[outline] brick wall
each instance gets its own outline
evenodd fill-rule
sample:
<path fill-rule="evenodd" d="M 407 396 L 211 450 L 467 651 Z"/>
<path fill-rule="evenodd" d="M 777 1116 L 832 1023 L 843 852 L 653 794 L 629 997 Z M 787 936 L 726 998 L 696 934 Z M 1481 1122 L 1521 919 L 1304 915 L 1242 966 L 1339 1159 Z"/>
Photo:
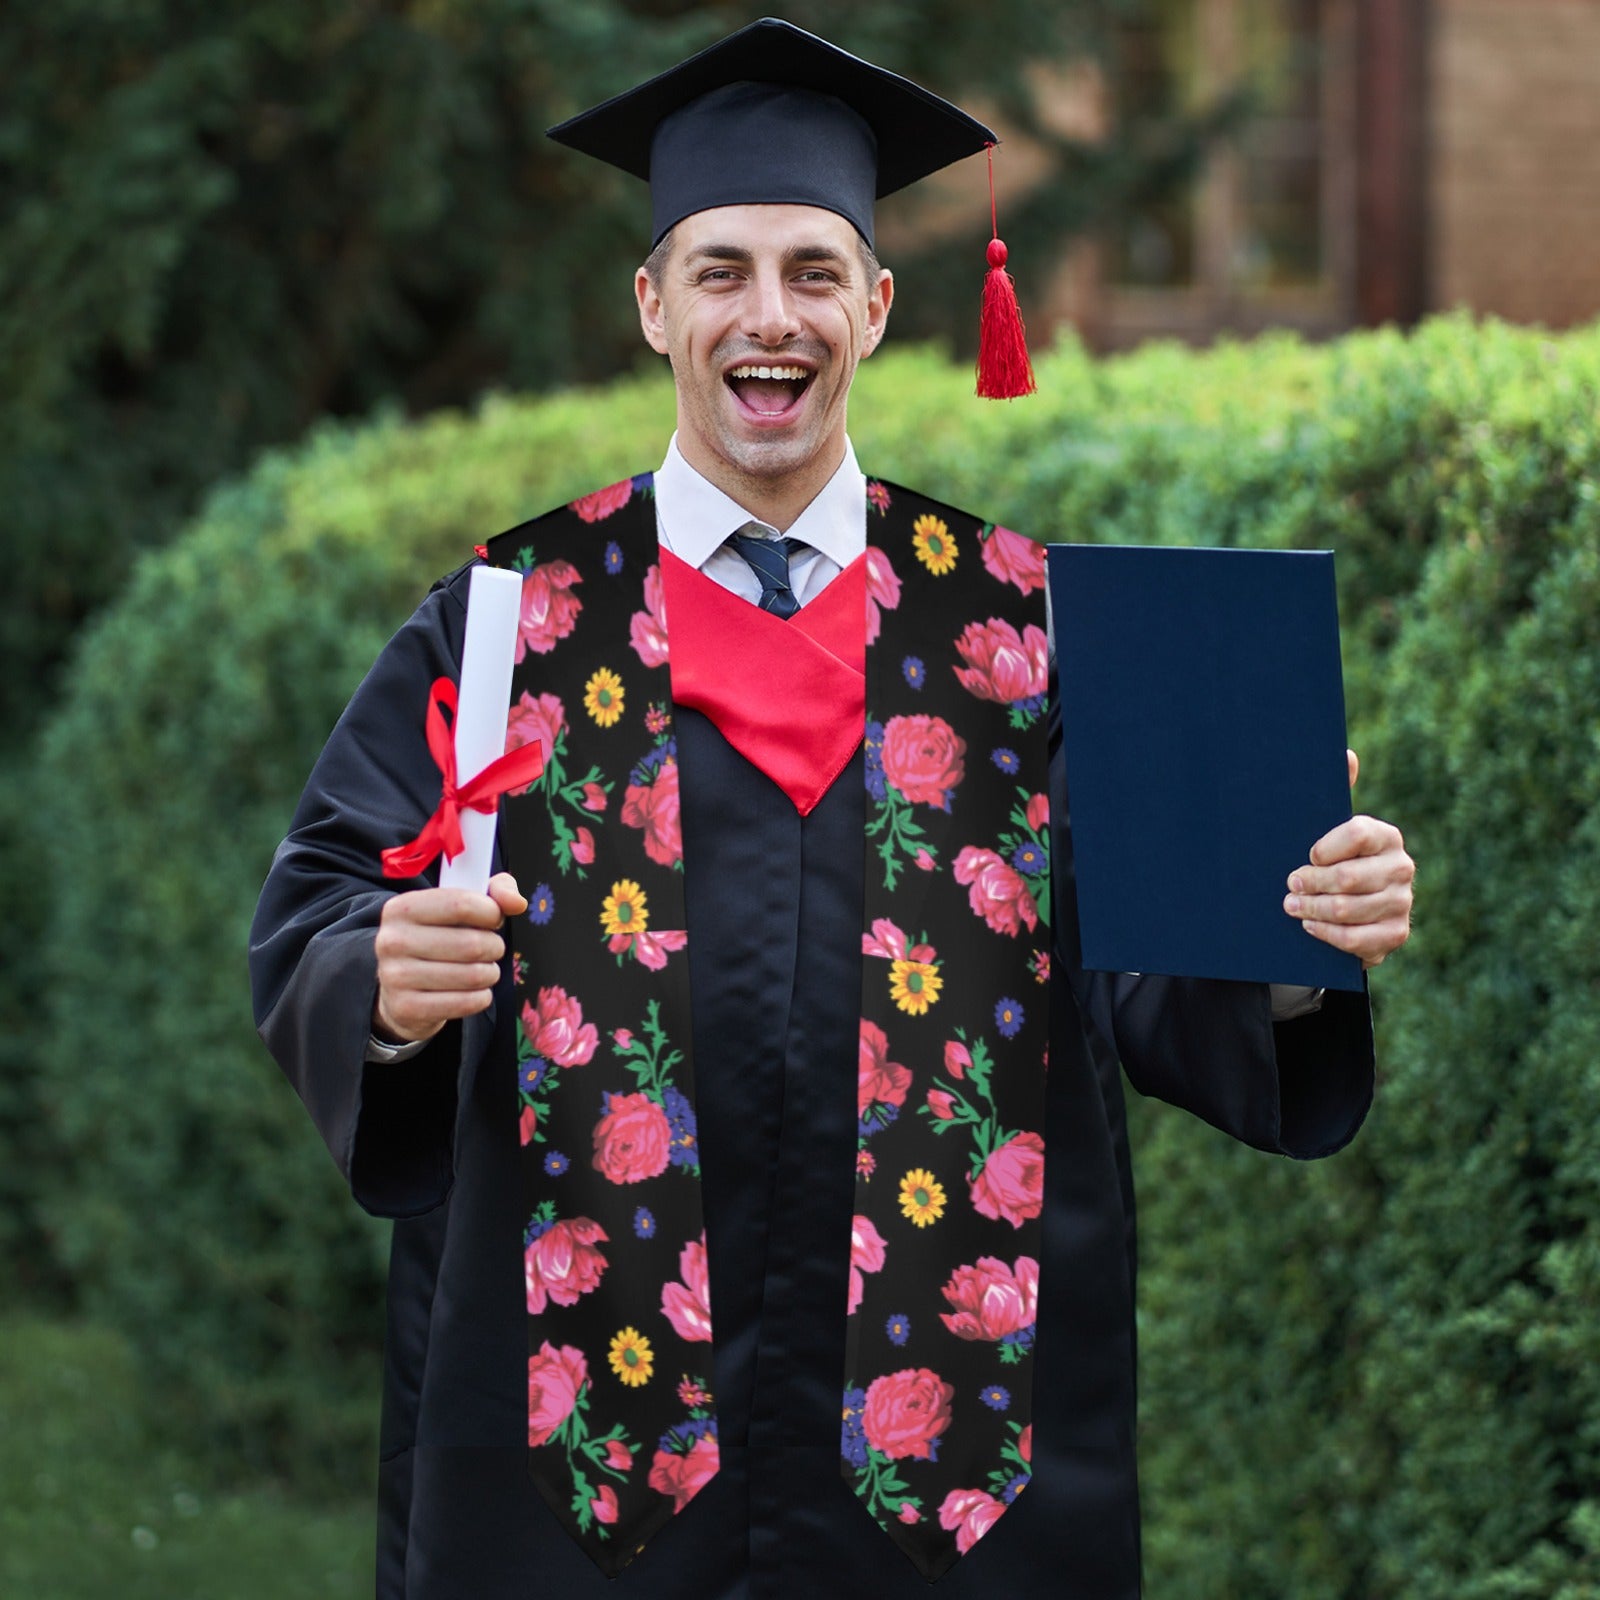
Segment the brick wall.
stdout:
<path fill-rule="evenodd" d="M 1600 317 L 1600 0 L 1433 0 L 1430 73 L 1429 234 L 1429 300 L 1436 309 L 1462 305 L 1517 320 L 1561 326 Z"/>

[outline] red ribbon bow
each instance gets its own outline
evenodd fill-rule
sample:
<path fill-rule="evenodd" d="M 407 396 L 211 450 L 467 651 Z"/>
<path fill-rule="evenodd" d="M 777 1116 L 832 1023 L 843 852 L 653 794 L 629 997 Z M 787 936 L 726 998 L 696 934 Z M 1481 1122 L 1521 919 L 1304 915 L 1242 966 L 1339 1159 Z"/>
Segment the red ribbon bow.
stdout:
<path fill-rule="evenodd" d="M 442 853 L 448 862 L 461 853 L 464 845 L 459 814 L 465 808 L 492 815 L 502 794 L 529 785 L 541 776 L 544 766 L 543 748 L 536 741 L 496 758 L 464 785 L 458 786 L 453 730 L 458 706 L 457 686 L 442 676 L 431 684 L 426 723 L 427 744 L 442 777 L 442 792 L 438 807 L 412 842 L 382 851 L 383 874 L 393 879 L 418 876 Z M 449 724 L 442 713 L 449 711 Z"/>

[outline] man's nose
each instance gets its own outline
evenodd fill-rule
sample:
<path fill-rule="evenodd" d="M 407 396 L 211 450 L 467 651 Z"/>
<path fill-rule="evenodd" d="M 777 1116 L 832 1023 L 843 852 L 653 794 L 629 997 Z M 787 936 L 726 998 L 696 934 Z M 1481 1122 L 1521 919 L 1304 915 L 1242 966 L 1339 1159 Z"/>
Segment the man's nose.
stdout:
<path fill-rule="evenodd" d="M 768 347 L 777 347 L 799 333 L 799 324 L 792 292 L 779 273 L 757 275 L 752 286 L 747 332 L 753 339 Z"/>

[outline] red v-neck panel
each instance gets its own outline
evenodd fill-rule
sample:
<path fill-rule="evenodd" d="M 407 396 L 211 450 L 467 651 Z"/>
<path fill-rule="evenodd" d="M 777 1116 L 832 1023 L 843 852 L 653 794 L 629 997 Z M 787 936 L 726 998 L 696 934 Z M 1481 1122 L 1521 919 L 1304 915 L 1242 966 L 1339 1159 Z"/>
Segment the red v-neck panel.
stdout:
<path fill-rule="evenodd" d="M 865 618 L 866 614 L 865 557 L 864 551 L 814 599 L 801 608 L 785 625 L 792 630 L 798 628 L 864 679 L 866 639 Z"/>
<path fill-rule="evenodd" d="M 865 557 L 859 557 L 790 620 L 779 619 L 737 596 L 666 550 L 660 552 L 674 703 L 704 712 L 733 746 L 785 791 L 801 815 L 808 815 L 845 767 L 863 737 L 865 721 Z"/>

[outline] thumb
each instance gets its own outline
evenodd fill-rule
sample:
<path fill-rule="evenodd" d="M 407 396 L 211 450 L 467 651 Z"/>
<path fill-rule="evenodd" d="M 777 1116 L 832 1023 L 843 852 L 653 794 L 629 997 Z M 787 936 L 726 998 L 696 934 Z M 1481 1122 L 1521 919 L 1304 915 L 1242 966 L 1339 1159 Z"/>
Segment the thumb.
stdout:
<path fill-rule="evenodd" d="M 1353 791 L 1358 779 L 1360 766 L 1358 754 L 1352 749 L 1346 749 L 1349 780 L 1349 786 Z"/>
<path fill-rule="evenodd" d="M 503 914 L 511 916 L 519 915 L 527 909 L 529 902 L 521 892 L 513 875 L 508 872 L 501 872 L 492 877 L 487 887 L 487 892 L 500 908 Z"/>

